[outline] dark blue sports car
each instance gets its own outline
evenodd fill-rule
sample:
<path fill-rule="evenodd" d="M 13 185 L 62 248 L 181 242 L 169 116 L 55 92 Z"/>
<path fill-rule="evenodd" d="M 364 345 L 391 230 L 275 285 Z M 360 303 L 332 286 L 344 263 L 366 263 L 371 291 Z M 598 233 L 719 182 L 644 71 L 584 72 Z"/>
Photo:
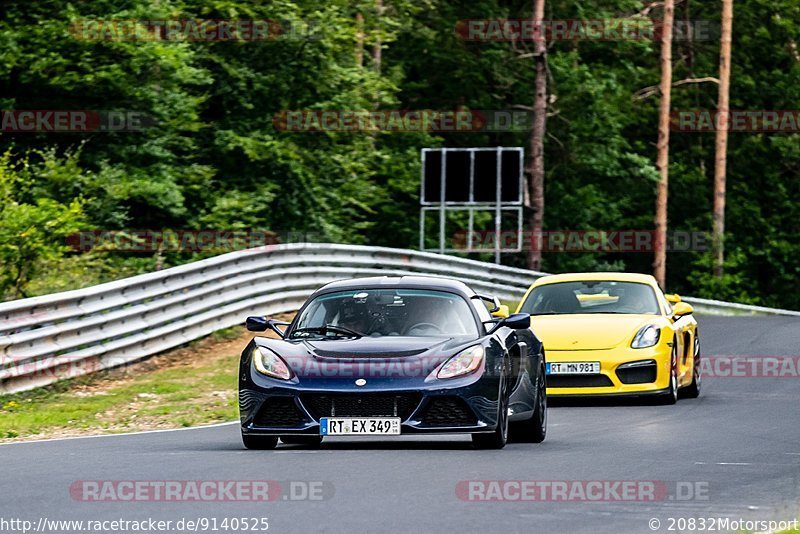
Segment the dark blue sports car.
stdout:
<path fill-rule="evenodd" d="M 530 316 L 524 313 L 503 317 L 497 299 L 480 296 L 460 281 L 421 277 L 386 277 L 335 281 L 315 291 L 290 324 L 251 316 L 246 322 L 250 331 L 274 331 L 280 339 L 256 336 L 240 356 L 239 395 L 242 440 L 248 449 L 272 449 L 279 440 L 289 444 L 319 445 L 324 436 L 395 436 L 401 434 L 470 433 L 477 448 L 503 448 L 510 439 L 527 442 L 542 442 L 546 432 L 545 360 L 543 346 L 530 329 Z"/>

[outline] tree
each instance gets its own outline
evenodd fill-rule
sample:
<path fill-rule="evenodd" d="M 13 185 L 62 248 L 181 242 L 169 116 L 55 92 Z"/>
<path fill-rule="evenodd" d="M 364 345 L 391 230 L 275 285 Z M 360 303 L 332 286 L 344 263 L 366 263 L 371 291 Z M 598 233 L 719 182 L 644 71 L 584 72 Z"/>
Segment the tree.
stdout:
<path fill-rule="evenodd" d="M 541 270 L 541 257 L 542 253 L 538 237 L 542 235 L 545 203 L 544 194 L 544 138 L 546 130 L 547 96 L 547 49 L 546 36 L 543 28 L 545 5 L 545 0 L 534 0 L 533 14 L 534 36 L 534 58 L 536 77 L 533 110 L 533 127 L 531 132 L 528 158 L 529 190 L 531 213 L 529 221 L 530 230 L 533 237 L 528 251 L 527 260 L 528 268 L 535 270 Z"/>
<path fill-rule="evenodd" d="M 674 9 L 674 0 L 664 0 L 664 17 L 661 40 L 661 80 L 660 85 L 661 99 L 659 109 L 659 117 L 657 151 L 657 166 L 660 177 L 657 188 L 654 247 L 655 257 L 653 264 L 654 275 L 661 288 L 665 287 L 666 277 L 666 241 L 669 172 L 669 138 L 672 77 L 672 40 Z"/>
<path fill-rule="evenodd" d="M 85 219 L 83 211 L 84 199 L 76 198 L 65 205 L 44 195 L 40 177 L 56 167 L 71 168 L 70 156 L 65 160 L 51 159 L 31 165 L 29 155 L 25 155 L 20 163 L 14 164 L 11 151 L 0 155 L 0 296 L 7 295 L 13 298 L 27 297 L 26 286 L 30 280 L 48 268 L 70 250 L 66 237 L 81 229 Z M 42 154 L 45 158 L 51 158 L 52 154 Z"/>
<path fill-rule="evenodd" d="M 729 95 L 731 60 L 732 23 L 733 19 L 733 0 L 723 0 L 719 69 L 719 87 L 717 113 L 718 118 L 716 132 L 715 155 L 714 197 L 713 210 L 713 227 L 714 277 L 721 278 L 723 274 L 726 190 L 727 151 L 729 121 Z"/>

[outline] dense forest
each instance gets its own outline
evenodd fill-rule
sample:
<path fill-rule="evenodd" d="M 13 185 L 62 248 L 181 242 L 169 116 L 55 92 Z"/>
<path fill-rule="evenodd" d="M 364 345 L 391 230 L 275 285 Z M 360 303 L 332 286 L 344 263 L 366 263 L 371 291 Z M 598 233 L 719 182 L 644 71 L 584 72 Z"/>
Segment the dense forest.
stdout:
<path fill-rule="evenodd" d="M 246 1 L 234 0 L 5 0 L 0 7 L 0 110 L 13 119 L 13 110 L 95 110 L 99 113 L 137 113 L 146 118 L 144 127 L 88 132 L 18 132 L 6 121 L 0 131 L 0 296 L 11 299 L 76 288 L 198 259 L 219 251 L 163 250 L 132 252 L 105 246 L 82 252 L 69 243 L 76 231 L 243 229 L 270 231 L 283 241 L 300 239 L 417 248 L 421 147 L 528 146 L 529 131 L 286 131 L 274 117 L 287 110 L 526 110 L 533 104 L 535 74 L 530 41 L 468 40 L 457 30 L 466 20 L 530 18 L 533 3 L 492 0 Z M 589 39 L 552 39 L 548 43 L 548 97 L 544 229 L 653 229 L 657 169 L 655 163 L 659 97 L 659 42 L 653 38 Z M 723 277 L 712 276 L 712 255 L 709 250 L 672 251 L 667 258 L 667 290 L 699 296 L 799 309 L 800 198 L 800 134 L 796 132 L 731 132 L 728 147 L 726 261 Z M 732 44 L 731 110 L 797 110 L 800 102 L 800 4 L 795 0 L 751 0 L 736 2 Z M 670 231 L 711 232 L 715 133 L 672 131 L 668 217 Z M 273 20 L 266 39 L 169 39 L 81 33 L 87 20 L 200 20 Z M 547 20 L 635 20 L 658 25 L 660 5 L 634 0 L 547 0 Z M 707 35 L 682 35 L 673 42 L 674 81 L 717 77 L 720 44 L 718 32 Z M 651 271 L 651 253 L 544 253 L 544 271 L 599 270 Z M 718 86 L 712 82 L 675 84 L 672 91 L 672 110 L 715 110 Z M 720 1 L 676 1 L 676 21 L 706 21 L 712 29 L 720 25 Z M 504 254 L 505 264 L 525 266 L 525 254 Z"/>

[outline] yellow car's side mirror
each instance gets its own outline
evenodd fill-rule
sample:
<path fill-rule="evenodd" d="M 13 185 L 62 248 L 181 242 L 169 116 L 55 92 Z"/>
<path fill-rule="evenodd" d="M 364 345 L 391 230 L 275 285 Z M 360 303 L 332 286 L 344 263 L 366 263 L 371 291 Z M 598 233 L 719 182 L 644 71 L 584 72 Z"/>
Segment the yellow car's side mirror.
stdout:
<path fill-rule="evenodd" d="M 666 297 L 667 301 L 673 304 L 676 304 L 682 301 L 680 296 L 677 294 L 665 294 L 665 299 Z"/>
<path fill-rule="evenodd" d="M 673 310 L 673 317 L 682 317 L 693 313 L 693 307 L 689 304 L 685 302 L 679 302 L 674 305 Z"/>
<path fill-rule="evenodd" d="M 491 315 L 496 318 L 506 318 L 510 316 L 509 307 L 506 305 L 500 305 L 497 310 L 493 311 Z"/>

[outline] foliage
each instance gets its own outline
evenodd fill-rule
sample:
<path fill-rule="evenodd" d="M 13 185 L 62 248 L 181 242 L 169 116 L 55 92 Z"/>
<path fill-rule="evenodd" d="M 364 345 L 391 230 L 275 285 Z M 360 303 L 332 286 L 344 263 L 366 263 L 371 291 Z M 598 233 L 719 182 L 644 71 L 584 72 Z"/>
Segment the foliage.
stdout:
<path fill-rule="evenodd" d="M 466 109 L 509 110 L 533 104 L 533 73 L 530 42 L 466 42 L 455 33 L 459 20 L 531 17 L 531 2 L 511 0 L 384 0 L 380 14 L 374 0 L 313 2 L 309 0 L 246 2 L 239 0 L 89 0 L 82 2 L 8 0 L 0 16 L 0 109 L 72 109 L 138 111 L 156 122 L 142 132 L 1 134 L 3 204 L 0 208 L 0 249 L 3 268 L 0 297 L 11 298 L 71 288 L 189 261 L 204 255 L 191 252 L 148 254 L 107 251 L 78 255 L 64 246 L 64 237 L 80 228 L 106 230 L 169 229 L 270 230 L 283 238 L 300 233 L 313 240 L 409 247 L 417 246 L 420 148 L 435 146 L 528 146 L 528 132 L 459 133 L 287 132 L 275 127 L 273 117 L 283 110 Z M 546 230 L 652 229 L 656 173 L 654 165 L 658 95 L 638 99 L 637 91 L 658 84 L 658 45 L 652 40 L 555 41 L 548 46 L 551 97 L 546 144 Z M 729 141 L 727 233 L 728 268 L 723 279 L 713 279 L 706 251 L 675 252 L 668 255 L 668 286 L 678 292 L 800 309 L 797 287 L 800 221 L 800 134 L 732 133 Z M 798 4 L 793 0 L 755 0 L 736 4 L 731 95 L 733 109 L 796 110 L 800 101 Z M 278 19 L 285 31 L 272 39 L 242 42 L 77 40 L 69 25 L 88 19 Z M 713 133 L 671 133 L 670 229 L 688 232 L 709 232 L 713 173 Z M 548 20 L 642 19 L 639 0 L 547 0 Z M 545 271 L 616 269 L 650 272 L 651 254 L 544 253 Z M 713 38 L 674 41 L 675 79 L 716 76 L 719 48 Z M 673 109 L 715 109 L 716 84 L 677 85 L 673 91 Z M 684 0 L 675 11 L 678 19 L 719 22 L 719 4 Z M 525 256 L 508 254 L 505 263 L 522 266 Z M 362 63 L 357 63 L 359 34 L 363 34 Z M 379 66 L 372 56 L 376 45 L 383 51 Z M 657 6 L 648 16 L 660 18 Z"/>
<path fill-rule="evenodd" d="M 31 279 L 44 272 L 70 248 L 66 241 L 67 236 L 79 230 L 84 220 L 83 199 L 76 198 L 64 204 L 43 195 L 40 190 L 45 180 L 62 178 L 77 170 L 72 155 L 61 161 L 54 161 L 51 154 L 43 154 L 44 160 L 33 165 L 27 157 L 18 166 L 12 163 L 13 153 L 7 152 L 0 157 L 0 193 L 3 199 L 0 209 L 0 293 L 8 293 L 13 297 L 26 297 L 25 287 Z"/>

